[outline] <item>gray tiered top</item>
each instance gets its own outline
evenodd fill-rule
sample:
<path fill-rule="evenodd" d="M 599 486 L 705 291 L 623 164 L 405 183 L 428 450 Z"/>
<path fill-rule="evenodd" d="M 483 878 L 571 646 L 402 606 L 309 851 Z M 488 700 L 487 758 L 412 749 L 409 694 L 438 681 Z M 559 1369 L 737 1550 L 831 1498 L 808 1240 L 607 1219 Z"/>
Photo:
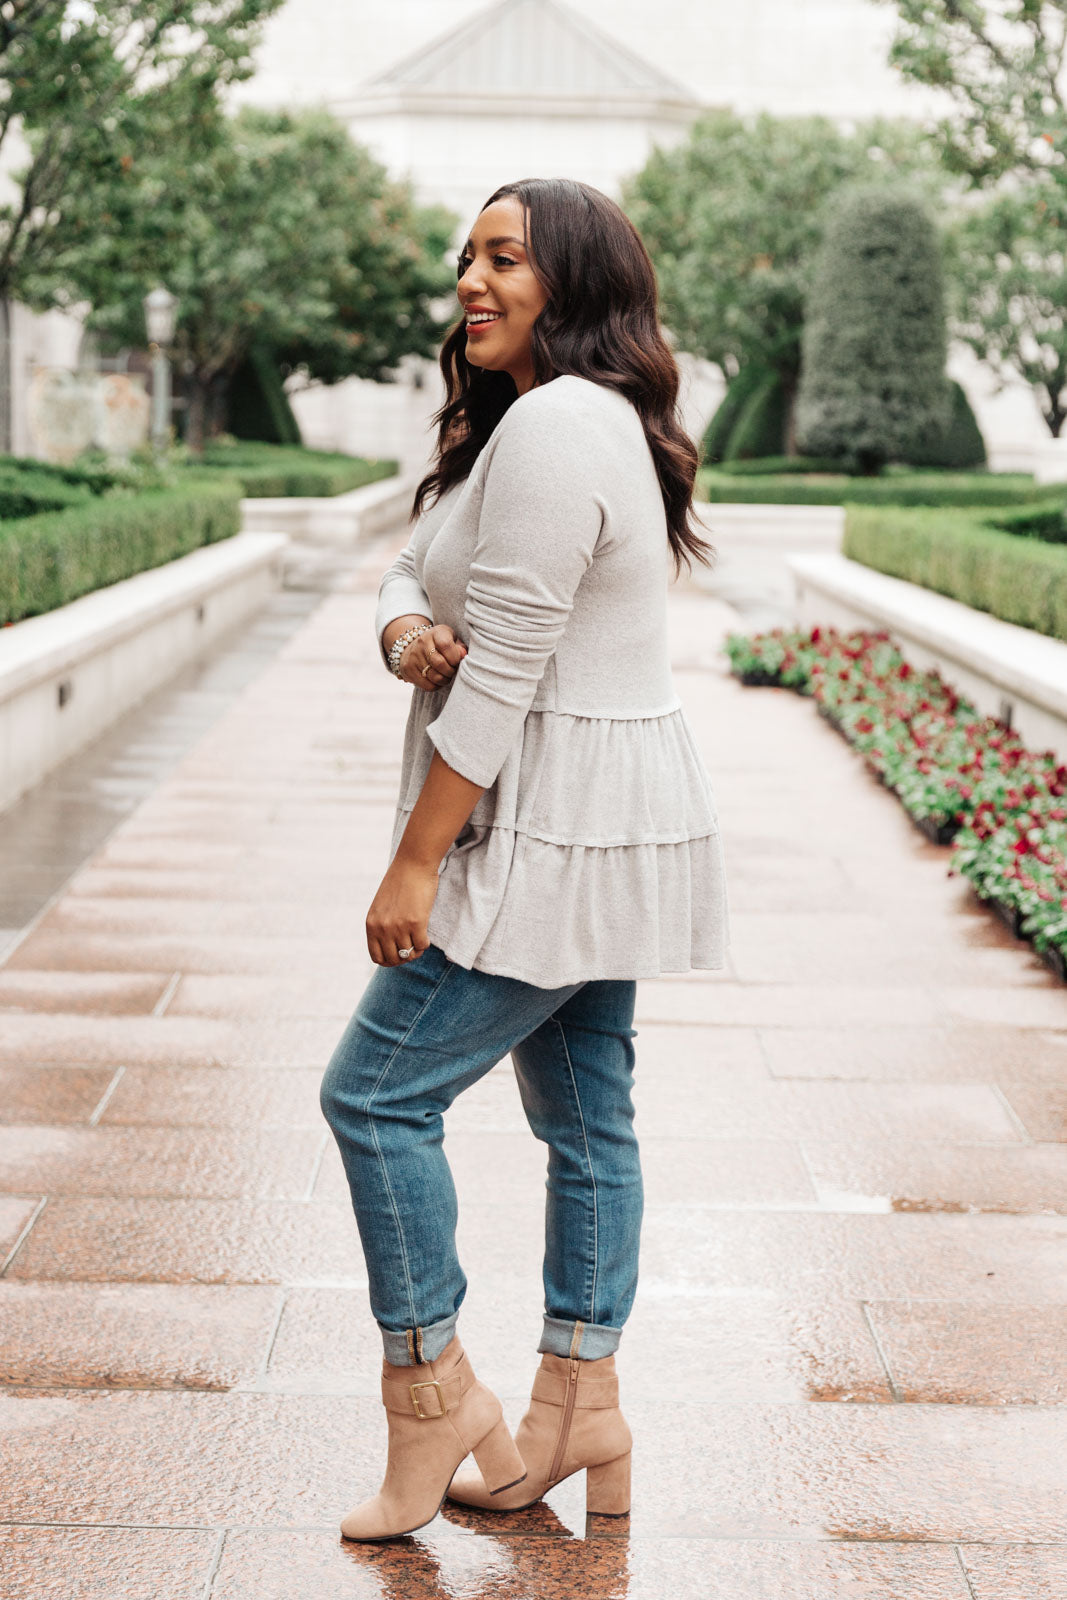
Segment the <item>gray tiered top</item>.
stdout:
<path fill-rule="evenodd" d="M 448 624 L 469 649 L 453 679 L 432 692 L 412 688 L 391 859 L 421 791 L 435 747 L 450 767 L 486 790 L 442 862 L 428 936 L 455 963 L 553 988 L 596 978 L 631 979 L 724 966 L 730 931 L 724 865 L 713 791 L 671 678 L 666 599 L 672 566 L 661 492 L 639 415 L 620 393 L 582 378 L 564 375 L 517 398 L 500 421 L 465 479 L 420 516 L 407 546 L 381 580 L 375 625 L 378 639 L 391 619 L 414 612 Z"/>

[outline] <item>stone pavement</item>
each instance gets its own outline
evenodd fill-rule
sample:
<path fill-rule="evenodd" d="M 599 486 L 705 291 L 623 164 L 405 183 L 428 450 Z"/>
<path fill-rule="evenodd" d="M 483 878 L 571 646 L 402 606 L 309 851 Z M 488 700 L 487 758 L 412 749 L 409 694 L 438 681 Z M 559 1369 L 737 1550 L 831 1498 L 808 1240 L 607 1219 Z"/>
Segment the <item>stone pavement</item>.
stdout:
<path fill-rule="evenodd" d="M 639 983 L 636 1050 L 648 1197 L 641 1289 L 619 1362 L 636 1442 L 633 1518 L 585 1525 L 581 1480 L 561 1485 L 543 1506 L 507 1517 L 449 1510 L 420 1536 L 387 1547 L 344 1546 L 335 1525 L 380 1477 L 384 1424 L 376 1393 L 379 1350 L 339 1163 L 317 1107 L 319 1076 L 371 972 L 362 920 L 384 866 L 408 691 L 383 672 L 371 635 L 375 586 L 398 541 L 368 552 L 10 946 L 0 974 L 0 1375 L 0 1595 L 23 1600 L 837 1600 L 1063 1600 L 1067 1578 L 1067 990 L 978 903 L 812 707 L 785 691 L 745 690 L 727 676 L 719 643 L 737 616 L 717 598 L 680 584 L 672 600 L 677 680 L 715 786 L 730 876 L 733 942 L 728 970 Z M 449 1147 L 461 1195 L 463 1255 L 472 1283 L 460 1331 L 517 1422 L 536 1362 L 543 1163 L 503 1063 L 450 1114 Z M 0 818 L 0 858 L 17 852 Z"/>

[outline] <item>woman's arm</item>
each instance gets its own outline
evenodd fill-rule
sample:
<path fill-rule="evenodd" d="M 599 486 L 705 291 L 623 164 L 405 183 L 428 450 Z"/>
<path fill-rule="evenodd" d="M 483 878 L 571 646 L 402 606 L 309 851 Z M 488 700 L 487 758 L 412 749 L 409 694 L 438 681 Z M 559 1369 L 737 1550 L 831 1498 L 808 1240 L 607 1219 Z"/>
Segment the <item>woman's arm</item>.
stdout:
<path fill-rule="evenodd" d="M 466 646 L 456 638 L 449 624 L 433 624 L 430 618 L 421 614 L 408 614 L 391 620 L 383 631 L 379 642 L 384 657 L 399 635 L 417 623 L 429 624 L 428 629 L 409 642 L 402 653 L 399 670 L 399 677 L 426 692 L 432 692 L 451 680 L 460 662 L 466 654 Z"/>
<path fill-rule="evenodd" d="M 427 725 L 427 735 L 448 764 L 474 783 L 490 786 L 495 780 L 520 733 L 546 667 L 567 624 L 579 585 L 591 563 L 604 525 L 602 438 L 554 395 L 550 384 L 541 397 L 535 390 L 503 422 L 486 477 L 466 594 L 465 617 L 467 651 L 439 715 Z"/>
<path fill-rule="evenodd" d="M 398 949 L 413 947 L 418 955 L 430 945 L 426 926 L 436 897 L 439 865 L 485 790 L 452 770 L 435 750 L 423 787 L 395 854 L 367 915 L 366 927 L 369 952 L 376 964 L 393 966 L 418 957 L 400 958 Z"/>

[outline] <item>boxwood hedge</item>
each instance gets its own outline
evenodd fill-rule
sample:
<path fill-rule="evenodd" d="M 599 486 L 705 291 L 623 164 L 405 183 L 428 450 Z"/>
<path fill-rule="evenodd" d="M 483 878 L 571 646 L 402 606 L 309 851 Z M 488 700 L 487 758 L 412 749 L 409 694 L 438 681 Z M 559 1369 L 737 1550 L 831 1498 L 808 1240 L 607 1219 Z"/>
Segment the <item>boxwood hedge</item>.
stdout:
<path fill-rule="evenodd" d="M 852 506 L 847 509 L 843 554 L 869 567 L 922 586 L 1005 620 L 1062 640 L 1067 640 L 1067 545 L 1029 534 L 1007 531 L 979 512 L 876 508 Z"/>
<path fill-rule="evenodd" d="M 232 536 L 240 530 L 240 483 L 192 480 L 180 489 L 152 491 L 130 497 L 97 497 L 70 509 L 13 520 L 0 526 L 0 625 L 56 609 L 82 595 L 170 561 L 201 546 Z"/>
<path fill-rule="evenodd" d="M 704 469 L 698 475 L 697 498 L 712 503 L 826 505 L 854 504 L 944 507 L 1019 506 L 1032 503 L 1048 503 L 1055 493 L 1022 475 L 996 475 L 977 473 L 888 473 L 883 476 L 861 477 L 828 474 L 818 477 L 734 474 L 724 470 Z"/>
<path fill-rule="evenodd" d="M 397 464 L 390 460 L 370 460 L 308 449 L 242 441 L 235 445 L 206 446 L 202 462 L 188 470 L 199 471 L 206 467 L 211 474 L 218 471 L 239 481 L 245 496 L 259 498 L 302 496 L 331 496 L 350 491 L 396 473 Z"/>

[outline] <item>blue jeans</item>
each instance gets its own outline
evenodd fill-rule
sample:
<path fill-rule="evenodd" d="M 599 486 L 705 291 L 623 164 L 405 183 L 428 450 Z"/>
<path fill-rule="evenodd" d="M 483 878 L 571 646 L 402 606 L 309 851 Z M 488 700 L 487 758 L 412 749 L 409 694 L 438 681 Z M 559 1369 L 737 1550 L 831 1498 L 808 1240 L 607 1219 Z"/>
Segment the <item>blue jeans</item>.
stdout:
<path fill-rule="evenodd" d="M 327 1067 L 321 1090 L 321 1107 L 340 1147 L 367 1265 L 372 1312 L 382 1331 L 387 1360 L 399 1366 L 434 1360 L 453 1338 L 467 1283 L 456 1253 L 457 1196 L 443 1147 L 443 1114 L 461 1092 L 479 1080 L 510 1051 L 530 1129 L 549 1148 L 544 1266 L 545 1320 L 539 1350 L 586 1360 L 613 1353 L 635 1297 L 643 1193 L 632 1101 L 635 980 L 592 980 L 552 990 L 457 965 L 432 943 L 420 956 L 398 967 L 377 967 Z"/>

